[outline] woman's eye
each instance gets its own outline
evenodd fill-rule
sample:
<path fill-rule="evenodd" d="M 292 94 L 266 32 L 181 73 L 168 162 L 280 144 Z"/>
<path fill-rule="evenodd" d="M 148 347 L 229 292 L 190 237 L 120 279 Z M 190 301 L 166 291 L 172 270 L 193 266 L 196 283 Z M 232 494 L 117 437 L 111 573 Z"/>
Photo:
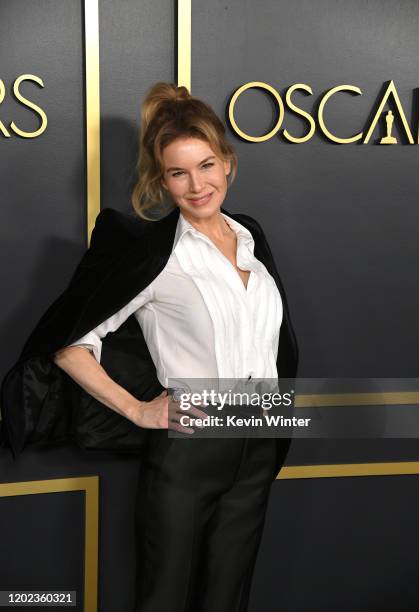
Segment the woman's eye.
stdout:
<path fill-rule="evenodd" d="M 215 164 L 212 162 L 208 162 L 202 165 L 204 166 L 201 167 L 206 168 L 211 167 Z M 177 171 L 172 174 L 172 177 L 176 177 L 182 175 L 183 173 L 183 171 Z"/>

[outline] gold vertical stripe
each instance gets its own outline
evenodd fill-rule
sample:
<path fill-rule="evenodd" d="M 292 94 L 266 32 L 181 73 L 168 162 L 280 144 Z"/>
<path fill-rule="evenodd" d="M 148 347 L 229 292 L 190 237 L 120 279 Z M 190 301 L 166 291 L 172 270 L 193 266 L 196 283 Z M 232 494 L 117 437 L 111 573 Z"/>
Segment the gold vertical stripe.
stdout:
<path fill-rule="evenodd" d="M 86 496 L 85 500 L 86 504 L 85 509 L 85 555 L 84 578 L 85 583 L 84 600 L 84 610 L 88 612 L 97 612 L 98 607 L 98 574 L 99 552 L 99 484 L 99 476 L 94 477 L 87 477 L 84 479 L 85 483 Z"/>
<path fill-rule="evenodd" d="M 85 86 L 86 96 L 86 144 L 87 166 L 87 221 L 88 247 L 90 244 L 90 239 L 96 218 L 100 211 L 100 84 L 99 61 L 99 13 L 98 0 L 85 0 L 84 6 L 85 18 L 85 54 L 86 82 Z"/>
<path fill-rule="evenodd" d="M 191 0 L 178 0 L 178 29 L 177 52 L 178 59 L 177 72 L 177 82 L 178 86 L 185 86 L 191 93 Z"/>

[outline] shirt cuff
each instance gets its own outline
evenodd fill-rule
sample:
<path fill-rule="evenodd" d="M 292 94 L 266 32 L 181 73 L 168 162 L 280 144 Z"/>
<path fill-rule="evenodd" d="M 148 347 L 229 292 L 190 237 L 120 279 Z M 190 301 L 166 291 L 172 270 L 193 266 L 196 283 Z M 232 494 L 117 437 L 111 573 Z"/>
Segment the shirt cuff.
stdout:
<path fill-rule="evenodd" d="M 91 332 L 78 340 L 68 345 L 69 346 L 81 346 L 87 349 L 92 353 L 96 360 L 100 363 L 101 355 L 102 343 L 100 339 Z"/>

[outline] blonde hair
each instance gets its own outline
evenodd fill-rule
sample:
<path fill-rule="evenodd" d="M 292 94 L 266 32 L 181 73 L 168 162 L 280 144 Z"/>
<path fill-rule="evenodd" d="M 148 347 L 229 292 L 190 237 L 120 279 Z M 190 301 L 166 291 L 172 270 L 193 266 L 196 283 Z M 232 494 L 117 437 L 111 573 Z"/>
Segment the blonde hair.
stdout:
<path fill-rule="evenodd" d="M 161 187 L 164 168 L 162 154 L 164 148 L 179 137 L 194 137 L 206 141 L 217 156 L 224 161 L 230 161 L 231 170 L 227 178 L 227 185 L 232 184 L 237 172 L 237 155 L 225 136 L 225 127 L 211 107 L 201 100 L 191 95 L 186 87 L 164 82 L 158 82 L 148 91 L 141 108 L 141 120 L 139 140 L 139 155 L 136 166 L 137 180 L 131 196 L 131 202 L 136 213 L 144 219 L 152 221 L 162 217 L 177 205 L 170 199 L 166 200 L 168 193 Z"/>

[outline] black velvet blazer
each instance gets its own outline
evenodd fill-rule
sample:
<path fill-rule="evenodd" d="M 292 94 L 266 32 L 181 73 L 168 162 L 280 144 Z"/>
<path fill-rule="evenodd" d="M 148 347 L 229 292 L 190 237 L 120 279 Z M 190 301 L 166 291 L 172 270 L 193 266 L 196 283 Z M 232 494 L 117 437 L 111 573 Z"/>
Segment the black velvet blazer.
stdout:
<path fill-rule="evenodd" d="M 26 445 L 47 446 L 72 441 L 83 448 L 135 452 L 141 452 L 148 431 L 138 427 L 88 394 L 50 358 L 54 352 L 78 339 L 123 307 L 149 284 L 164 268 L 171 254 L 179 212 L 177 207 L 162 220 L 151 222 L 142 221 L 135 213 L 125 214 L 111 208 L 104 208 L 98 216 L 91 237 L 91 243 L 77 267 L 67 288 L 51 305 L 43 315 L 27 340 L 18 360 L 3 378 L 1 389 L 1 445 L 11 448 L 14 458 Z M 150 401 L 163 390 L 139 324 L 133 314 L 114 332 L 109 334 L 103 339 L 101 363 L 109 376 L 140 400 Z M 245 214 L 233 214 L 221 207 L 222 212 L 242 224 L 251 232 L 255 242 L 254 254 L 266 267 L 275 280 L 283 301 L 283 320 L 280 332 L 277 365 L 279 379 L 293 379 L 296 375 L 298 353 L 295 335 L 291 324 L 285 292 L 263 231 L 257 221 Z M 289 439 L 278 438 L 279 458 L 278 470 L 289 446 Z"/>

